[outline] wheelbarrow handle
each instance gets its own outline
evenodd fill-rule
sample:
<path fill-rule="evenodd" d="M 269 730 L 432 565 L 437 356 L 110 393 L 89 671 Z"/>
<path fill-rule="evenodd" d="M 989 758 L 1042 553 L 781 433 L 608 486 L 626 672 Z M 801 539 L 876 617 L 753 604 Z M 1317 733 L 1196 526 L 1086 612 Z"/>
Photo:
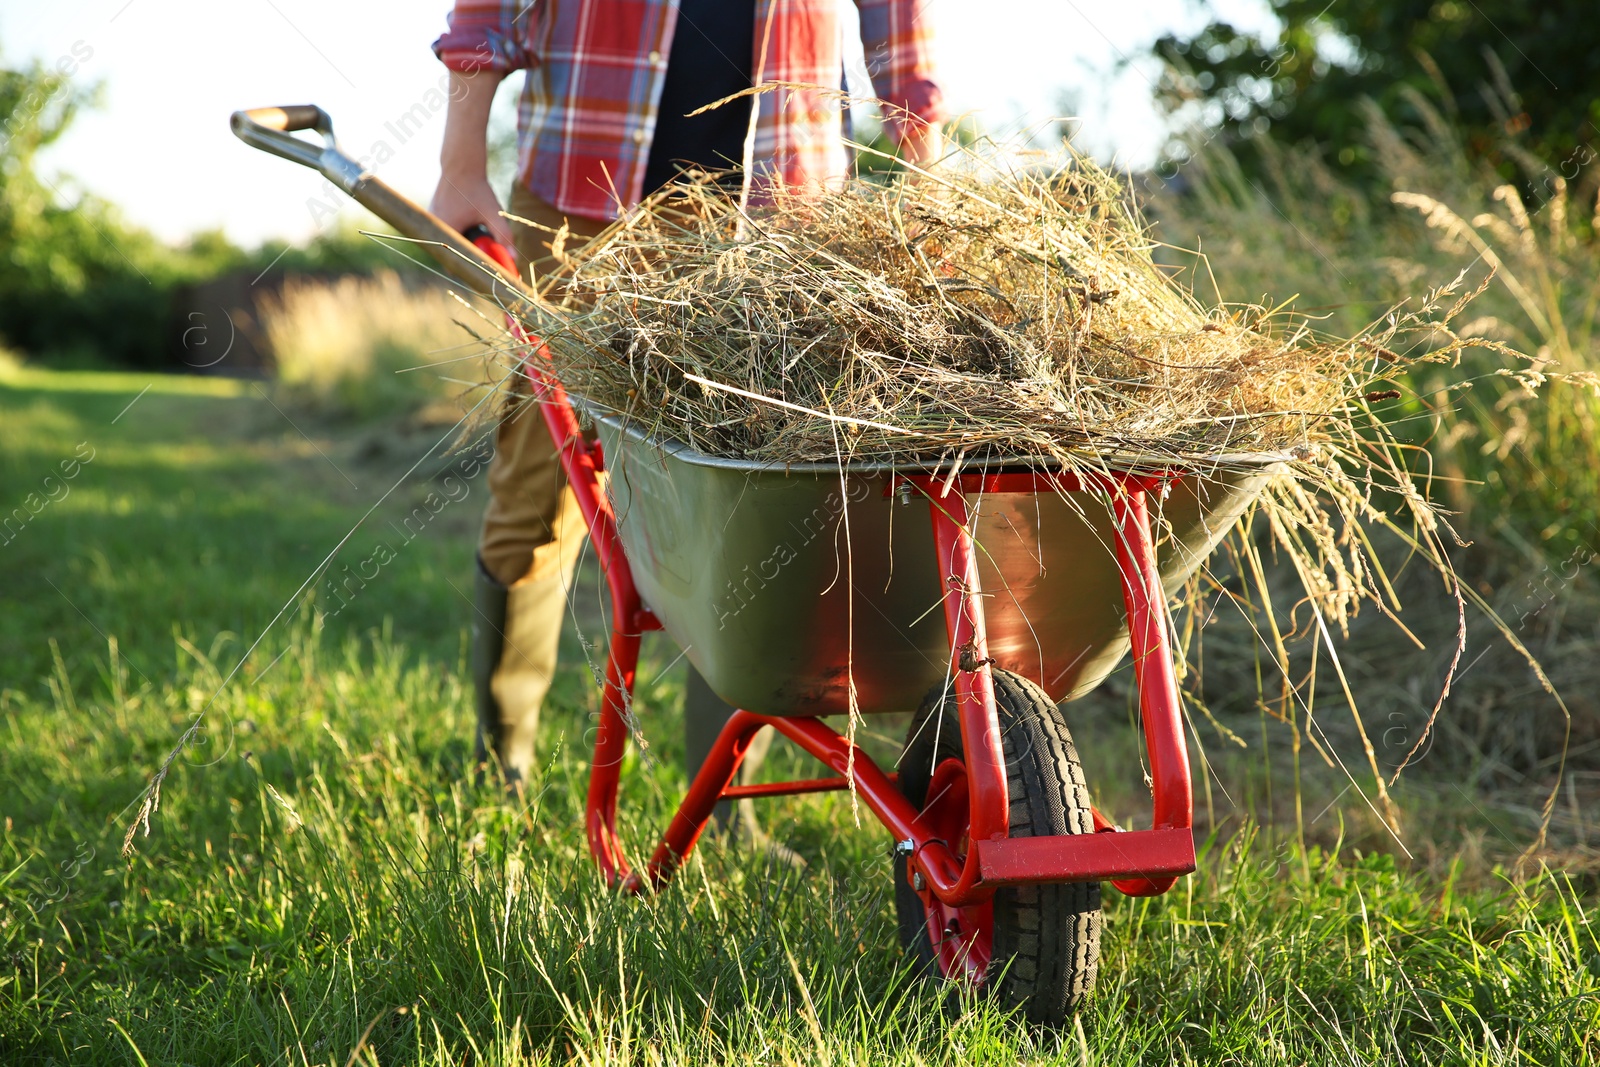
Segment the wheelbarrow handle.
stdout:
<path fill-rule="evenodd" d="M 431 213 L 382 181 L 341 150 L 335 139 L 331 117 L 315 104 L 236 110 L 229 121 L 234 134 L 251 146 L 316 170 L 407 238 L 423 242 L 448 274 L 479 293 L 492 297 L 509 309 L 534 301 L 533 295 L 514 270 Z M 321 146 L 292 134 L 308 130 L 321 134 Z"/>

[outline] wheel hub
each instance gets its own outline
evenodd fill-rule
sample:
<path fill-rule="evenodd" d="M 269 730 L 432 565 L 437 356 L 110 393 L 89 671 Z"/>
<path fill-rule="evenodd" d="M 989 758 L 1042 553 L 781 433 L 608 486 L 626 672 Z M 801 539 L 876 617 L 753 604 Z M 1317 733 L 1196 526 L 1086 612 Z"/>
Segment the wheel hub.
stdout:
<path fill-rule="evenodd" d="M 958 908 L 940 901 L 914 870 L 914 864 L 908 864 L 908 874 L 925 908 L 928 933 L 942 976 L 982 985 L 992 956 L 993 938 L 993 899 Z M 959 759 L 947 758 L 935 768 L 921 815 L 934 837 L 947 842 L 959 861 L 964 862 L 969 848 L 970 801 L 965 767 Z"/>

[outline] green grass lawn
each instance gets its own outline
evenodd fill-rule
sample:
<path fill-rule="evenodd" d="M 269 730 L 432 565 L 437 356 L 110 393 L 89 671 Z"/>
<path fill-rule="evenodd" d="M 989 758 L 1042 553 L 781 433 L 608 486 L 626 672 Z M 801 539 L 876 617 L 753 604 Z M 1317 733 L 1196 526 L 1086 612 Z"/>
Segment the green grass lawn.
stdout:
<path fill-rule="evenodd" d="M 334 565 L 335 573 L 388 544 L 397 557 L 344 604 L 301 583 L 433 439 L 420 431 L 320 428 L 276 409 L 253 384 L 27 370 L 0 379 L 0 505 L 42 504 L 0 544 L 0 954 L 0 1063 L 254 1064 L 787 1063 L 1575 1064 L 1600 1058 L 1600 944 L 1593 891 L 1550 874 L 1515 882 L 1458 862 L 1436 877 L 1401 871 L 1389 856 L 1344 848 L 1297 853 L 1268 830 L 1245 829 L 1207 845 L 1201 871 L 1162 899 L 1126 900 L 1109 891 L 1099 996 L 1064 1033 L 1031 1032 L 990 1005 L 913 978 L 896 945 L 885 834 L 836 795 L 769 801 L 767 825 L 809 861 L 799 870 L 739 847 L 702 847 L 670 890 L 652 899 L 620 898 L 599 885 L 581 837 L 586 733 L 596 706 L 576 631 L 548 713 L 543 770 L 523 804 L 469 780 L 471 712 L 463 668 L 472 540 L 483 499 L 480 479 L 409 538 L 403 518 L 444 487 L 459 458 L 432 459 L 365 520 Z M 652 751 L 625 769 L 624 827 L 638 854 L 679 795 L 676 652 L 660 640 L 647 646 L 638 692 Z M 144 780 L 218 689 L 201 740 L 176 762 L 151 829 L 130 861 L 118 849 Z M 289 609 L 224 688 L 222 680 L 285 605 Z M 578 612 L 584 638 L 595 636 L 595 616 Z"/>

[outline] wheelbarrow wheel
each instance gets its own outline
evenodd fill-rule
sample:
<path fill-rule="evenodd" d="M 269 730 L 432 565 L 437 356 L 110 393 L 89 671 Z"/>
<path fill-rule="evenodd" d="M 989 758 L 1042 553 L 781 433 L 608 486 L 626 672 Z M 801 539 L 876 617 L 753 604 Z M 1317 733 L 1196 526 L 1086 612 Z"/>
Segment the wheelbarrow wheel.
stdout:
<path fill-rule="evenodd" d="M 1005 1007 L 1020 1007 L 1029 1021 L 1049 1025 L 1064 1023 L 1079 1009 L 1093 988 L 1098 968 L 1101 922 L 1099 882 L 1002 887 L 985 905 L 954 909 L 921 892 L 911 884 L 907 856 L 895 857 L 896 900 L 902 944 L 927 972 L 989 989 Z M 1093 832 L 1090 799 L 1079 759 L 1060 709 L 1031 681 L 1006 671 L 993 670 L 993 683 L 1006 767 L 1012 838 Z M 969 812 L 956 695 L 942 685 L 931 691 L 912 722 L 899 767 L 899 788 L 942 837 L 963 853 Z"/>

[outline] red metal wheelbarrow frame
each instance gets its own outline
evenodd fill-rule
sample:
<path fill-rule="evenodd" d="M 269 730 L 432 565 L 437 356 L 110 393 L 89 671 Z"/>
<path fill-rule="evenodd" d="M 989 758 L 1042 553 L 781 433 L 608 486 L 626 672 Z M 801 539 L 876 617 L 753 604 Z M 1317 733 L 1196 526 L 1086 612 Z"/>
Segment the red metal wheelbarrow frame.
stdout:
<path fill-rule="evenodd" d="M 638 891 L 657 888 L 669 881 L 722 799 L 812 792 L 852 787 L 893 834 L 919 892 L 954 908 L 983 903 L 1000 885 L 1107 880 L 1127 894 L 1162 893 L 1195 867 L 1190 777 L 1160 581 L 1148 525 L 1147 495 L 1164 487 L 1165 476 L 1022 473 L 937 478 L 927 474 L 892 477 L 887 491 L 920 490 L 929 501 L 951 651 L 951 676 L 958 702 L 965 771 L 941 763 L 934 776 L 964 775 L 970 810 L 965 857 L 940 838 L 873 760 L 817 717 L 789 719 L 734 712 L 697 775 L 656 851 L 641 872 L 630 869 L 616 827 L 618 788 L 641 636 L 661 624 L 641 603 L 612 509 L 600 485 L 602 450 L 586 441 L 561 384 L 540 365 L 542 346 L 522 335 L 513 317 L 510 330 L 531 349 L 523 365 L 589 530 L 612 600 L 612 630 L 586 810 L 587 835 L 593 855 L 610 883 Z M 1093 834 L 1009 839 L 1007 790 L 974 549 L 967 527 L 966 493 L 1035 493 L 1044 491 L 1104 493 L 1112 500 L 1116 542 L 1153 790 L 1153 829 L 1122 833 L 1095 811 Z M 253 146 L 318 171 L 410 238 L 426 243 L 447 273 L 507 307 L 535 297 L 520 279 L 513 255 L 478 226 L 462 235 L 388 186 L 337 148 L 330 117 L 317 106 L 303 105 L 234 112 L 229 122 L 236 135 Z M 753 735 L 769 725 L 834 770 L 836 777 L 736 787 L 731 784 Z M 297 130 L 321 133 L 321 146 L 293 137 Z"/>
<path fill-rule="evenodd" d="M 560 381 L 532 360 L 525 363 L 526 373 L 586 523 L 611 599 L 611 634 L 586 807 L 586 829 L 591 852 L 609 883 L 634 891 L 661 888 L 690 853 L 721 800 L 853 788 L 909 856 L 908 873 L 920 872 L 931 895 L 952 907 L 981 903 L 1004 885 L 1109 880 L 1126 895 L 1159 895 L 1195 868 L 1190 772 L 1165 616 L 1165 601 L 1150 535 L 1147 494 L 1162 490 L 1166 475 L 1043 473 L 967 474 L 953 479 L 928 474 L 895 475 L 887 491 L 919 490 L 928 500 L 941 576 L 970 802 L 970 846 L 964 859 L 934 833 L 875 760 L 817 717 L 787 718 L 736 710 L 712 747 L 654 853 L 640 872 L 630 868 L 616 826 L 620 773 L 628 739 L 628 719 L 642 634 L 662 625 L 641 603 L 610 504 L 599 482 L 604 460 L 599 445 L 586 440 Z M 1090 491 L 1110 495 L 1117 534 L 1116 556 L 1122 581 L 1153 792 L 1152 830 L 1120 831 L 1095 810 L 1093 834 L 1010 839 L 1005 772 L 966 495 Z M 755 733 L 768 725 L 836 772 L 834 777 L 735 787 L 734 778 Z"/>

